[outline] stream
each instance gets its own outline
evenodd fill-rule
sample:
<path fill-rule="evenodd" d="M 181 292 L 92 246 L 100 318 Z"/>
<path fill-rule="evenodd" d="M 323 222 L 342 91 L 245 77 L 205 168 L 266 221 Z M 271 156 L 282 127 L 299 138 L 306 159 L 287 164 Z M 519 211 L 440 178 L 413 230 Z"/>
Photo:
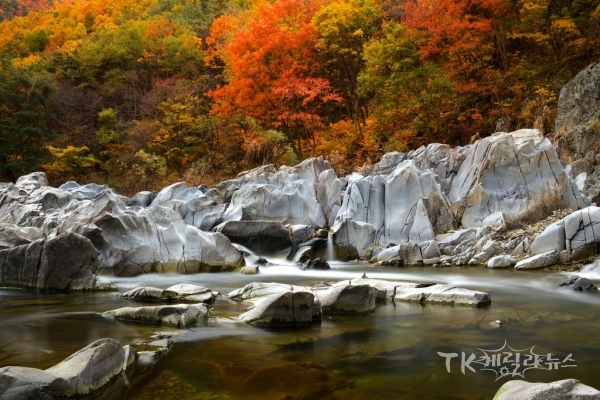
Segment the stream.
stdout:
<path fill-rule="evenodd" d="M 491 306 L 479 308 L 458 306 L 386 302 L 369 315 L 347 316 L 324 316 L 322 324 L 302 329 L 262 329 L 235 322 L 233 318 L 246 310 L 242 305 L 221 296 L 214 305 L 214 318 L 207 323 L 184 330 L 149 325 L 125 323 L 101 317 L 100 312 L 133 304 L 114 293 L 79 293 L 41 294 L 30 291 L 1 288 L 0 294 L 0 366 L 16 365 L 46 369 L 97 339 L 109 336 L 126 344 L 149 340 L 156 333 L 171 334 L 175 343 L 170 351 L 141 376 L 134 376 L 123 398 L 140 400 L 237 399 L 306 399 L 491 399 L 501 385 L 510 379 L 523 379 L 506 374 L 510 365 L 519 364 L 525 379 L 531 382 L 547 382 L 574 377 L 587 385 L 600 388 L 600 294 L 557 289 L 565 275 L 471 267 L 413 267 L 397 268 L 334 262 L 330 271 L 303 271 L 292 265 L 281 265 L 261 268 L 261 274 L 252 276 L 233 273 L 182 275 L 149 274 L 128 278 L 109 277 L 121 292 L 142 286 L 165 288 L 182 282 L 205 286 L 224 294 L 255 281 L 311 285 L 323 281 L 337 281 L 356 278 L 366 272 L 369 278 L 443 283 L 488 292 L 493 300 Z M 480 357 L 506 345 L 502 353 L 512 357 L 491 369 L 472 362 L 461 372 L 461 355 Z M 549 367 L 524 370 L 524 357 L 532 352 L 542 356 L 541 363 L 556 360 Z M 585 275 L 599 284 L 600 275 L 592 272 Z M 438 352 L 458 355 L 451 358 L 442 357 Z M 522 363 L 514 362 L 519 352 Z"/>

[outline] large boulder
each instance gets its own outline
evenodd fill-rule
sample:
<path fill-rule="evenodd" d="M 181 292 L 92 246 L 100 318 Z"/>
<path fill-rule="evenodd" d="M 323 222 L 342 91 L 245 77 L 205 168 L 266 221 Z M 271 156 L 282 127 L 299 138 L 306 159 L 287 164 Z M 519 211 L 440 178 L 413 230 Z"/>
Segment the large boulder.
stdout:
<path fill-rule="evenodd" d="M 564 169 L 551 142 L 542 136 L 538 130 L 524 129 L 510 133 L 498 133 L 479 141 L 469 149 L 467 157 L 461 165 L 452 183 L 449 196 L 454 214 L 465 228 L 481 226 L 492 214 L 500 212 L 505 222 L 509 224 L 540 220 L 551 214 L 555 210 L 565 208 L 576 210 L 589 205 L 589 201 L 577 188 Z"/>
<path fill-rule="evenodd" d="M 75 233 L 70 232 L 47 239 L 41 239 L 31 243 L 3 250 L 0 250 L 0 286 L 13 286 L 46 291 L 87 290 L 107 290 L 116 289 L 107 280 L 100 277 L 96 274 L 100 264 L 98 251 L 88 239 Z"/>
<path fill-rule="evenodd" d="M 12 366 L 0 368 L 0 399 L 27 400 L 33 399 L 48 400 L 63 398 L 89 398 L 99 391 L 104 389 L 111 381 L 128 369 L 133 366 L 136 357 L 135 352 L 130 346 L 123 346 L 117 341 L 113 339 L 100 339 L 73 354 L 60 363 L 44 371 L 38 369 Z"/>
<path fill-rule="evenodd" d="M 243 302 L 252 309 L 238 317 L 240 321 L 263 326 L 300 326 L 321 321 L 321 309 L 319 301 L 307 287 L 276 283 L 254 282 L 228 293 L 228 297 L 234 300 Z M 310 306 L 309 311 L 305 308 Z"/>
<path fill-rule="evenodd" d="M 375 309 L 377 294 L 377 290 L 368 285 L 338 285 L 325 290 L 316 290 L 315 293 L 321 305 L 322 315 L 332 314 L 362 314 L 371 312 Z"/>
<path fill-rule="evenodd" d="M 284 224 L 304 224 L 316 227 L 327 227 L 332 219 L 332 215 L 336 212 L 341 199 L 337 190 L 341 190 L 341 183 L 334 174 L 331 165 L 321 157 L 308 159 L 294 167 L 282 166 L 276 173 L 272 166 L 263 167 L 241 174 L 236 178 L 237 188 L 231 197 L 231 202 L 222 216 L 222 221 L 257 220 L 280 222 Z"/>
<path fill-rule="evenodd" d="M 113 318 L 119 320 L 173 326 L 177 328 L 185 328 L 195 325 L 199 322 L 205 322 L 210 316 L 210 311 L 205 304 L 178 304 L 174 305 L 155 306 L 137 307 L 125 307 L 104 312 L 102 315 L 108 318 Z"/>
<path fill-rule="evenodd" d="M 583 384 L 575 379 L 567 379 L 548 383 L 532 383 L 521 380 L 517 380 L 509 381 L 502 385 L 494 397 L 494 400 L 591 400 L 600 400 L 600 391 Z"/>
<path fill-rule="evenodd" d="M 308 291 L 290 291 L 292 290 L 261 297 L 261 300 L 251 309 L 238 317 L 239 321 L 245 322 L 253 325 L 274 327 L 279 326 L 306 326 L 320 321 L 320 313 L 315 314 L 315 298 L 314 294 Z"/>
<path fill-rule="evenodd" d="M 244 265 L 243 255 L 223 234 L 204 232 L 193 226 L 186 224 L 176 212 L 171 209 L 159 206 L 153 206 L 134 212 L 129 210 L 119 214 L 106 213 L 93 223 L 79 229 L 82 233 L 90 237 L 103 256 L 103 268 L 109 268 L 116 276 L 129 276 L 151 272 L 171 272 L 187 274 L 202 272 L 213 272 L 234 270 Z"/>
<path fill-rule="evenodd" d="M 589 154 L 594 157 L 600 148 L 600 64 L 588 66 L 563 87 L 559 95 L 557 116 L 555 122 L 555 132 L 554 139 L 557 144 L 561 158 L 569 162 L 582 158 Z"/>
<path fill-rule="evenodd" d="M 260 254 L 274 254 L 293 247 L 290 232 L 281 222 L 273 221 L 243 221 L 227 221 L 219 225 L 212 230 L 215 232 L 219 232 L 228 237 L 230 241 L 244 246 L 255 253 Z"/>

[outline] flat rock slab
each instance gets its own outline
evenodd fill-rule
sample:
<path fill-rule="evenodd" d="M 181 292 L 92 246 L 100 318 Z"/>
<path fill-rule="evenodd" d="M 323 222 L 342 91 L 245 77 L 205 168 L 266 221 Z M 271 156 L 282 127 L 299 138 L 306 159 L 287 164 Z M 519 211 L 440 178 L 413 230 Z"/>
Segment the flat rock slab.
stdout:
<path fill-rule="evenodd" d="M 401 281 L 392 281 L 379 279 L 365 278 L 357 278 L 350 281 L 350 285 L 369 285 L 377 291 L 376 298 L 376 302 L 382 302 L 388 299 L 393 299 L 395 295 L 397 287 L 404 288 L 417 288 L 429 286 L 433 284 Z M 333 285 L 336 286 L 342 285 L 344 286 L 348 285 L 349 281 L 342 281 Z"/>
<path fill-rule="evenodd" d="M 407 288 L 397 287 L 394 301 L 404 301 L 426 303 L 448 304 L 457 305 L 484 306 L 491 303 L 491 299 L 488 293 L 438 284 L 420 288 Z"/>
<path fill-rule="evenodd" d="M 600 400 L 600 391 L 581 383 L 575 379 L 568 379 L 547 383 L 531 383 L 526 381 L 518 380 L 509 381 L 502 385 L 494 397 L 494 400 L 589 400 L 587 399 Z"/>
<path fill-rule="evenodd" d="M 215 300 L 217 293 L 205 287 L 191 284 L 180 284 L 169 287 L 165 290 L 152 287 L 140 287 L 124 293 L 121 295 L 125 298 L 137 301 L 150 301 L 162 302 L 180 301 L 211 304 Z"/>
<path fill-rule="evenodd" d="M 115 378 L 134 364 L 136 357 L 135 351 L 129 346 L 122 346 L 117 340 L 107 338 L 98 340 L 73 354 L 60 363 L 44 371 L 40 369 L 11 366 L 0 368 L 0 399 L 23 400 L 35 399 L 46 400 L 71 397 L 78 398 L 90 396 L 102 389 Z"/>
<path fill-rule="evenodd" d="M 291 291 L 293 292 L 302 291 L 306 291 L 309 289 L 302 286 L 298 286 L 271 282 L 267 283 L 259 282 L 253 282 L 241 288 L 228 293 L 228 297 L 234 300 L 245 301 L 267 296 L 274 294 L 279 294 Z"/>
<path fill-rule="evenodd" d="M 153 306 L 141 307 L 126 307 L 104 312 L 102 316 L 121 320 L 134 322 L 149 323 L 173 326 L 177 328 L 185 328 L 195 325 L 201 321 L 206 321 L 210 316 L 210 312 L 208 308 L 205 304 L 178 304 L 176 305 Z"/>

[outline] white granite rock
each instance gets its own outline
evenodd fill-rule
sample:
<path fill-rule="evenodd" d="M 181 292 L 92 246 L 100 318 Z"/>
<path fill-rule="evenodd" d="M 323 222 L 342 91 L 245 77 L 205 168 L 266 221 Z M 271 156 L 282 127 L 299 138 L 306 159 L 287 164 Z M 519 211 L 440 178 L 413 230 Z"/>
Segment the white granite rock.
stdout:
<path fill-rule="evenodd" d="M 457 304 L 464 305 L 481 306 L 486 305 L 491 303 L 491 299 L 488 293 L 438 284 L 416 288 L 397 287 L 394 298 L 395 301 L 404 301 L 426 303 Z"/>
<path fill-rule="evenodd" d="M 567 175 L 551 142 L 542 136 L 538 130 L 524 129 L 510 133 L 498 133 L 477 142 L 470 150 L 466 159 L 461 165 L 450 189 L 449 198 L 455 215 L 464 228 L 480 226 L 492 213 L 501 212 L 506 223 L 533 221 L 544 218 L 555 210 L 567 207 L 575 210 L 588 206 L 589 202 Z"/>
<path fill-rule="evenodd" d="M 495 256 L 488 260 L 487 265 L 488 268 L 507 268 L 513 266 L 517 264 L 517 260 L 509 256 L 503 255 L 499 255 L 501 256 Z"/>
<path fill-rule="evenodd" d="M 509 381 L 502 385 L 494 397 L 494 400 L 600 400 L 600 391 L 583 384 L 575 379 L 567 379 L 548 383 L 532 383 L 521 380 L 517 380 Z"/>
<path fill-rule="evenodd" d="M 520 261 L 515 265 L 515 269 L 519 270 L 532 269 L 537 269 L 549 267 L 555 265 L 559 262 L 559 258 L 557 253 L 553 250 L 547 252 L 532 256 L 524 259 Z"/>

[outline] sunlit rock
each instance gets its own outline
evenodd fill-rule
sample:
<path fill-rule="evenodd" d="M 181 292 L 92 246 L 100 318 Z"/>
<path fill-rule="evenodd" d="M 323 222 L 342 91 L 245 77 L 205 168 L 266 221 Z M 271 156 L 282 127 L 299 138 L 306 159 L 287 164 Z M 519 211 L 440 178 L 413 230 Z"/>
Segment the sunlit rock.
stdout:
<path fill-rule="evenodd" d="M 454 214 L 464 228 L 480 226 L 492 214 L 500 212 L 507 224 L 538 220 L 548 216 L 552 211 L 563 208 L 579 209 L 589 205 L 589 201 L 581 193 L 567 175 L 551 142 L 540 134 L 538 130 L 524 129 L 510 133 L 498 133 L 480 140 L 472 147 L 453 180 L 449 195 Z"/>
<path fill-rule="evenodd" d="M 520 270 L 533 269 L 537 269 L 549 267 L 555 265 L 559 262 L 559 258 L 558 254 L 554 251 L 549 251 L 544 253 L 543 253 L 526 258 L 521 260 L 515 265 L 515 269 Z"/>

